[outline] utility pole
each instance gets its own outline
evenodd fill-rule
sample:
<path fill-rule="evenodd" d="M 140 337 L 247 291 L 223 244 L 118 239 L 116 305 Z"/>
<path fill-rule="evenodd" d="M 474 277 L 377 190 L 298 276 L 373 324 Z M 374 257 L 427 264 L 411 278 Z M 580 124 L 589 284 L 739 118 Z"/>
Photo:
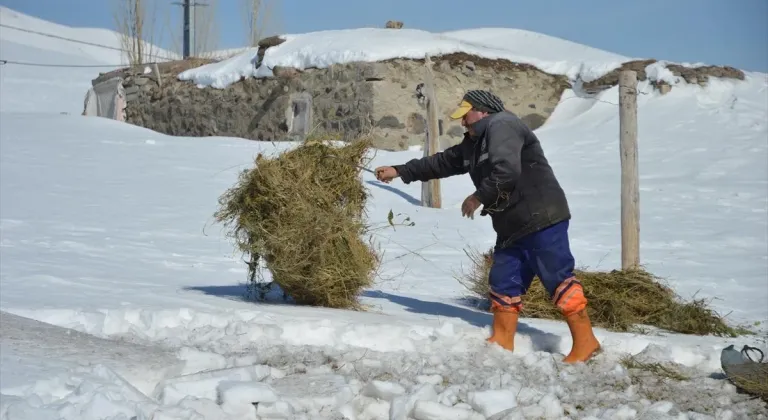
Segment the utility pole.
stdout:
<path fill-rule="evenodd" d="M 183 0 L 183 3 L 176 2 L 172 4 L 183 6 L 183 58 L 187 60 L 191 55 L 196 53 L 195 46 L 195 37 L 194 39 L 196 16 L 195 7 L 204 6 L 208 6 L 207 4 L 198 2 L 191 0 Z"/>
<path fill-rule="evenodd" d="M 191 9 L 192 9 L 191 0 L 184 0 L 183 9 L 183 58 L 185 59 L 189 58 L 190 54 L 190 32 L 195 29 L 189 27 L 194 25 L 194 21 L 190 21 Z"/>
<path fill-rule="evenodd" d="M 188 19 L 189 23 L 187 31 L 186 29 L 188 48 L 188 56 L 196 56 L 198 52 L 196 45 L 196 38 L 195 36 L 197 29 L 196 9 L 197 3 L 192 0 L 186 0 L 184 1 L 190 4 L 187 8 L 189 16 Z"/>

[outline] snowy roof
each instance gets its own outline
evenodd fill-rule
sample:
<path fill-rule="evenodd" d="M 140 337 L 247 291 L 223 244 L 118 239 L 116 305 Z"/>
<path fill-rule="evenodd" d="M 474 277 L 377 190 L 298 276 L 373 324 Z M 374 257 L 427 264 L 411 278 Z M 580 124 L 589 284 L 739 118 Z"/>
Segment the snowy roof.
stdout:
<path fill-rule="evenodd" d="M 362 28 L 343 30 L 332 30 L 281 36 L 286 42 L 267 49 L 260 67 L 255 68 L 257 48 L 248 49 L 228 59 L 185 71 L 179 75 L 179 79 L 192 81 L 198 85 L 223 88 L 245 77 L 271 77 L 274 66 L 294 67 L 299 69 L 312 68 L 325 68 L 332 65 L 360 61 L 379 61 L 398 58 L 422 59 L 427 55 L 435 56 L 461 52 L 491 59 L 505 59 L 515 62 L 533 65 L 546 72 L 564 75 L 573 81 L 580 76 L 585 81 L 593 80 L 617 68 L 631 58 L 608 52 L 554 37 L 524 30 L 503 28 L 486 28 L 437 33 L 414 29 L 397 29 Z"/>

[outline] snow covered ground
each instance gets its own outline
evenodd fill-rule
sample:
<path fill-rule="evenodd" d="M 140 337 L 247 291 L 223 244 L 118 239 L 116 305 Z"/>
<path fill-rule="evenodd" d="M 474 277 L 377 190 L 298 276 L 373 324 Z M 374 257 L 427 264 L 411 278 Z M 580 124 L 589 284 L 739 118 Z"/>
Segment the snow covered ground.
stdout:
<path fill-rule="evenodd" d="M 731 339 L 660 333 L 641 335 L 595 331 L 607 351 L 588 364 L 568 367 L 559 361 L 572 345 L 564 322 L 522 319 L 514 355 L 484 344 L 491 316 L 460 304 L 464 289 L 453 277 L 468 267 L 463 248 L 486 249 L 495 239 L 488 219 L 463 220 L 458 207 L 473 187 L 467 177 L 443 180 L 443 210 L 418 207 L 420 185 L 381 184 L 367 171 L 361 176 L 373 195 L 368 207 L 372 223 L 385 224 L 388 210 L 410 217 L 417 225 L 377 231 L 375 239 L 385 255 L 381 279 L 362 299 L 371 309 L 364 313 L 244 301 L 245 266 L 212 218 L 219 196 L 259 152 L 276 153 L 293 145 L 228 138 L 175 138 L 114 121 L 78 116 L 93 70 L 71 69 L 37 74 L 9 65 L 0 69 L 0 282 L 1 336 L 0 419 L 278 419 L 396 419 L 641 418 L 646 419 L 767 418 L 767 406 L 736 392 L 721 376 L 719 353 L 728 344 L 765 346 L 768 311 L 768 82 L 765 74 L 750 73 L 744 82 L 713 80 L 708 87 L 680 86 L 660 97 L 642 83 L 639 97 L 642 258 L 648 269 L 666 278 L 683 298 L 705 297 L 734 324 L 761 322 L 761 335 Z M 547 154 L 567 192 L 573 212 L 571 237 L 579 265 L 600 269 L 619 267 L 619 193 L 617 92 L 614 88 L 593 99 L 578 98 L 568 90 L 549 122 L 538 131 Z M 8 38 L 0 32 L 0 59 L 10 51 L 24 60 L 53 60 L 50 49 L 38 39 Z M 667 380 L 624 368 L 618 361 L 627 354 L 674 366 L 690 378 L 684 381 Z M 293 60 L 302 50 L 309 60 L 347 41 L 320 37 L 317 45 L 270 56 L 274 63 Z M 420 151 L 378 152 L 370 166 L 398 163 L 421 155 Z M 59 49 L 61 60 L 98 60 L 76 50 Z M 567 54 L 572 45 L 558 44 L 561 52 L 541 60 L 573 62 Z M 493 32 L 474 32 L 474 43 L 493 44 Z M 508 54 L 538 56 L 521 41 Z M 610 54 L 592 50 L 590 59 L 610 63 Z M 25 89 L 49 81 L 44 92 Z"/>

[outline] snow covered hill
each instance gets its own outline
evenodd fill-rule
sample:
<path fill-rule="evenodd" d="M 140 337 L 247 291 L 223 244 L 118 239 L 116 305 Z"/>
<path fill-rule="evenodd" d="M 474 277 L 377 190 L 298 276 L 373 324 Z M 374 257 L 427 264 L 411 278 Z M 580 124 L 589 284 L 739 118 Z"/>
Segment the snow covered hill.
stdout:
<path fill-rule="evenodd" d="M 0 81 L 4 88 L 0 98 L 0 111 L 69 113 L 76 115 L 82 113 L 84 96 L 93 79 L 101 72 L 107 72 L 121 67 L 127 60 L 121 51 L 120 36 L 114 31 L 98 28 L 74 28 L 49 22 L 0 6 L 0 50 L 0 59 L 31 64 L 25 65 L 10 63 L 0 66 Z M 176 54 L 160 48 L 152 48 L 159 57 L 178 58 Z"/>
<path fill-rule="evenodd" d="M 75 28 L 47 21 L 21 13 L 6 7 L 0 6 L 0 22 L 2 30 L 1 38 L 6 42 L 10 42 L 51 52 L 63 53 L 93 62 L 113 64 L 126 63 L 119 34 L 112 30 L 101 28 Z M 172 52 L 147 43 L 148 49 L 158 56 L 175 59 L 180 57 Z"/>
<path fill-rule="evenodd" d="M 379 184 L 368 171 L 361 174 L 372 195 L 368 210 L 373 223 L 385 223 L 388 210 L 410 216 L 416 226 L 379 231 L 375 239 L 385 254 L 382 278 L 362 299 L 373 308 L 363 313 L 243 301 L 245 265 L 211 220 L 219 196 L 259 152 L 271 154 L 292 146 L 232 138 L 175 138 L 114 121 L 78 116 L 84 90 L 94 73 L 80 69 L 33 73 L 9 67 L 2 69 L 0 123 L 0 310 L 4 311 L 0 339 L 0 419 L 241 419 L 268 418 L 430 419 L 537 418 L 767 418 L 767 405 L 738 394 L 720 377 L 719 350 L 730 344 L 751 344 L 766 350 L 765 334 L 731 339 L 660 333 L 641 335 L 595 330 L 606 351 L 590 364 L 565 367 L 559 361 L 572 343 L 563 322 L 523 319 L 513 355 L 484 343 L 491 315 L 460 305 L 463 288 L 453 277 L 469 263 L 462 248 L 485 249 L 494 242 L 489 220 L 461 218 L 459 206 L 472 187 L 467 177 L 443 180 L 443 210 L 418 207 L 420 185 Z M 768 166 L 768 80 L 765 74 L 748 73 L 745 81 L 712 80 L 708 87 L 679 85 L 662 97 L 641 83 L 639 98 L 642 258 L 648 270 L 667 278 L 681 296 L 717 298 L 712 305 L 734 323 L 768 322 Z M 571 202 L 573 247 L 579 265 L 602 270 L 619 267 L 619 180 L 617 92 L 614 88 L 593 99 L 582 99 L 567 90 L 550 121 L 537 132 Z M 607 68 L 624 58 L 594 50 L 584 58 L 567 55 L 576 46 L 554 43 L 547 58 L 525 48 L 526 41 L 501 43 L 489 32 L 475 31 L 468 41 L 497 51 L 587 70 L 584 59 Z M 311 45 L 275 51 L 272 63 L 323 60 L 322 53 L 348 42 L 329 33 Z M 691 379 L 680 381 L 641 376 L 618 363 L 628 353 L 650 362 L 673 363 Z M 2 30 L 0 58 L 8 51 L 35 61 L 58 58 L 42 40 L 8 39 Z M 378 152 L 372 166 L 404 162 L 421 152 Z M 109 62 L 84 51 L 66 50 L 68 58 Z M 384 54 L 391 45 L 373 45 L 370 50 Z M 434 46 L 427 41 L 411 44 L 416 49 Z M 453 34 L 441 34 L 448 50 Z M 67 28 L 67 36 L 77 37 L 79 29 Z M 11 317 L 6 312 L 49 324 Z M 25 91 L 38 83 L 46 89 Z"/>

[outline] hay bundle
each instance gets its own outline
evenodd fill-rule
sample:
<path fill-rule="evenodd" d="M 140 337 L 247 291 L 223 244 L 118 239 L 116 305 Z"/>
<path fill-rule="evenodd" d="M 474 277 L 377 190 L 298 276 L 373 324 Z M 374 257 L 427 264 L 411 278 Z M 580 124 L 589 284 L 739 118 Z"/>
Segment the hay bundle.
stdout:
<path fill-rule="evenodd" d="M 575 274 L 585 288 L 585 294 L 589 302 L 589 312 L 594 325 L 612 330 L 625 332 L 635 330 L 641 325 L 649 325 L 668 330 L 685 334 L 734 336 L 748 331 L 729 327 L 718 314 L 709 308 L 703 300 L 695 300 L 691 302 L 681 302 L 672 289 L 660 283 L 660 279 L 643 270 L 599 272 L 575 270 Z M 488 276 L 493 259 L 491 250 L 485 253 L 467 252 L 472 264 L 471 270 L 458 279 L 474 296 L 483 300 L 487 298 L 489 289 Z M 533 318 L 562 319 L 561 314 L 552 303 L 546 291 L 536 276 L 523 301 L 523 310 L 521 315 Z"/>
<path fill-rule="evenodd" d="M 374 270 L 378 262 L 377 254 L 361 239 L 367 228 L 363 222 L 365 201 L 367 194 L 359 178 L 359 168 L 364 166 L 365 155 L 370 146 L 370 140 L 360 140 L 341 147 L 335 147 L 321 141 L 309 141 L 272 159 L 260 155 L 256 157 L 255 168 L 241 172 L 238 183 L 219 198 L 220 208 L 215 214 L 216 220 L 231 228 L 229 234 L 243 253 L 250 255 L 249 274 L 251 281 L 255 281 L 258 259 L 262 258 L 272 275 L 273 281 L 299 304 L 339 308 L 358 308 L 357 298 L 360 291 L 371 284 Z"/>

